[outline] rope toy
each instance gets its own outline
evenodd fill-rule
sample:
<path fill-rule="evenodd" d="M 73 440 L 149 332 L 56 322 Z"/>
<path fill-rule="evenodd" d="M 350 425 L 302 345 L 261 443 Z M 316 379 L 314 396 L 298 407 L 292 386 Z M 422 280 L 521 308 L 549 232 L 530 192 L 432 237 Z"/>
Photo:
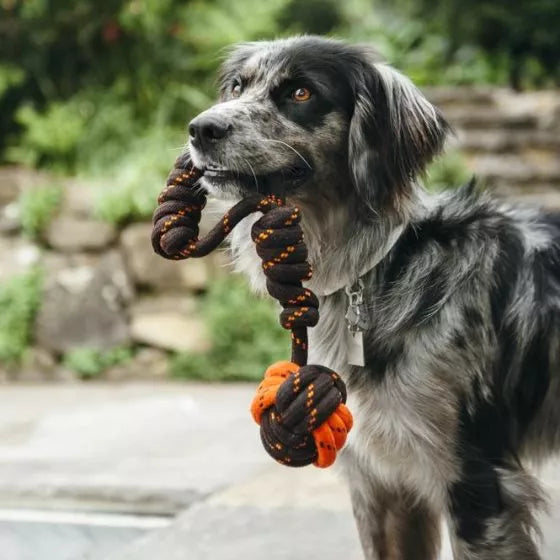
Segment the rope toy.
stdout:
<path fill-rule="evenodd" d="M 280 323 L 286 329 L 291 330 L 292 350 L 291 361 L 278 362 L 268 368 L 251 405 L 251 414 L 260 427 L 261 438 L 266 451 L 281 464 L 296 467 L 312 464 L 321 468 L 329 467 L 336 459 L 337 451 L 341 449 L 352 426 L 352 416 L 345 404 L 347 396 L 345 384 L 337 373 L 324 366 L 307 364 L 308 343 L 307 328 L 317 325 L 319 317 L 317 296 L 301 284 L 311 278 L 312 270 L 307 258 L 308 254 L 300 224 L 301 216 L 298 208 L 286 206 L 282 198 L 271 195 L 254 194 L 243 199 L 231 208 L 206 236 L 200 239 L 198 226 L 206 200 L 206 192 L 196 185 L 202 175 L 186 154 L 178 158 L 168 178 L 166 187 L 160 195 L 153 217 L 152 245 L 156 253 L 167 259 L 179 260 L 206 256 L 216 248 L 242 219 L 254 212 L 260 212 L 264 215 L 252 226 L 251 235 L 265 275 L 267 290 L 281 305 Z"/>

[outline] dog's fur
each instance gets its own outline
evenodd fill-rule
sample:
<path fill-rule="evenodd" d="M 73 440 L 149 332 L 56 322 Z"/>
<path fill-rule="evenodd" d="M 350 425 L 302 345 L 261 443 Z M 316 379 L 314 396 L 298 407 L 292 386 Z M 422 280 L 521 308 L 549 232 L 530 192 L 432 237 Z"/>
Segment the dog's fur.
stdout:
<path fill-rule="evenodd" d="M 245 44 L 236 48 L 222 68 L 220 102 L 195 119 L 194 123 L 219 121 L 228 133 L 203 144 L 193 136 L 190 149 L 194 164 L 205 170 L 228 169 L 205 175 L 201 184 L 217 198 L 238 198 L 251 191 L 275 189 L 280 175 L 289 201 L 302 207 L 303 225 L 315 273 L 309 286 L 321 295 L 321 321 L 310 333 L 311 360 L 341 372 L 347 383 L 356 423 L 344 456 L 355 514 L 366 559 L 432 560 L 438 556 L 440 517 L 446 515 L 456 560 L 537 560 L 535 513 L 543 502 L 538 482 L 525 470 L 524 461 L 542 459 L 560 448 L 560 314 L 560 216 L 505 204 L 477 191 L 472 184 L 438 195 L 426 193 L 416 177 L 442 148 L 449 128 L 443 117 L 408 80 L 366 48 L 311 36 L 285 40 Z M 345 287 L 362 275 L 371 322 L 365 337 L 366 367 L 347 365 Z M 248 233 L 253 217 L 235 231 L 232 243 L 239 268 L 246 272 L 256 288 L 263 288 L 263 275 Z M 307 102 L 294 101 L 290 92 L 304 86 L 313 94 Z"/>

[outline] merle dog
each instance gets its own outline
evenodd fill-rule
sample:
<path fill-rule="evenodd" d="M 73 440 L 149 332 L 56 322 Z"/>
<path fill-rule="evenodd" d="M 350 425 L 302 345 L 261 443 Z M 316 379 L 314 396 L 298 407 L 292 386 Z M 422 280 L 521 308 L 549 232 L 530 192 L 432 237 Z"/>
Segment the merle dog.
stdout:
<path fill-rule="evenodd" d="M 526 460 L 540 460 L 560 448 L 560 216 L 496 201 L 471 185 L 441 194 L 428 194 L 417 179 L 430 160 L 442 150 L 449 127 L 441 114 L 408 79 L 382 61 L 372 49 L 314 37 L 301 38 L 244 44 L 235 48 L 221 70 L 220 102 L 190 122 L 189 150 L 195 165 L 204 171 L 201 185 L 217 198 L 233 200 L 255 191 L 282 194 L 302 208 L 303 226 L 315 274 L 309 285 L 321 298 L 321 321 L 311 333 L 311 361 L 336 369 L 347 381 L 355 424 L 344 459 L 363 550 L 367 560 L 432 560 L 438 556 L 441 518 L 447 519 L 455 560 L 537 560 L 535 513 L 543 503 L 539 484 L 525 469 Z M 264 278 L 248 232 L 254 218 L 249 217 L 233 233 L 232 247 L 239 269 L 246 272 L 257 290 L 264 288 Z M 358 341 L 349 338 L 346 318 L 348 287 L 360 292 L 364 365 L 349 365 L 362 350 Z"/>

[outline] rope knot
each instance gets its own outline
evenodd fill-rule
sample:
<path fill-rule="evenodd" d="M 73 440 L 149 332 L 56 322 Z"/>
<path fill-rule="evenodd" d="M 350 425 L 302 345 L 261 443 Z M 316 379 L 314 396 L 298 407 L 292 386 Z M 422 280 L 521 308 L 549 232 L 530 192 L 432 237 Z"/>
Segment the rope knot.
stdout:
<path fill-rule="evenodd" d="M 344 383 L 338 374 L 326 367 L 318 365 L 299 366 L 292 362 L 278 362 L 268 368 L 251 405 L 251 412 L 254 419 L 261 427 L 261 438 L 267 452 L 278 462 L 285 465 L 297 467 L 312 464 L 321 468 L 329 467 L 336 459 L 337 451 L 341 449 L 352 426 L 352 416 L 345 404 L 346 400 L 346 391 Z"/>

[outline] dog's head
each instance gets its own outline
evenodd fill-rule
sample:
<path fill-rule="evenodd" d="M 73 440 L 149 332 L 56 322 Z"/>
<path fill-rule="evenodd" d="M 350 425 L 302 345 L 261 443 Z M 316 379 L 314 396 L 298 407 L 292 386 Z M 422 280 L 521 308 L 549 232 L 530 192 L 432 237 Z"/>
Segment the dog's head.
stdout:
<path fill-rule="evenodd" d="M 407 196 L 413 179 L 441 149 L 448 127 L 440 114 L 408 79 L 381 61 L 375 52 L 365 47 L 317 37 L 299 37 L 292 39 L 244 44 L 237 46 L 223 66 L 220 81 L 220 102 L 196 117 L 189 125 L 189 148 L 194 164 L 205 172 L 201 184 L 212 194 L 219 197 L 239 197 L 255 191 L 311 200 L 321 197 L 341 201 L 353 196 L 367 213 L 398 207 L 401 199 Z"/>

